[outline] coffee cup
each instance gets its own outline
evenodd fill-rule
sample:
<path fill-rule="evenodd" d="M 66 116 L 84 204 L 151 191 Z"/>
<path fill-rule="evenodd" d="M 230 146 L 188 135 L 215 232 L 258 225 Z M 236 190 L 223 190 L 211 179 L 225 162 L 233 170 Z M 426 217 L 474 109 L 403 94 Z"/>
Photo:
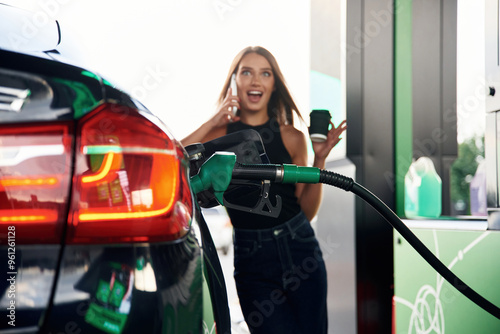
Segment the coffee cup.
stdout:
<path fill-rule="evenodd" d="M 311 141 L 316 142 L 324 142 L 327 138 L 327 134 L 328 134 L 331 116 L 330 112 L 328 110 L 318 109 L 314 109 L 310 114 L 310 122 L 309 133 Z"/>

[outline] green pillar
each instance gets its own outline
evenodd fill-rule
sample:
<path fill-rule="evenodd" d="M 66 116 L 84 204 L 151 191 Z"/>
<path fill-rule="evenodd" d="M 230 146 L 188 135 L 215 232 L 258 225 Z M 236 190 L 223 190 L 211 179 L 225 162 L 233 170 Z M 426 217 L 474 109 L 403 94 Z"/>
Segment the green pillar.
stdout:
<path fill-rule="evenodd" d="M 404 216 L 404 177 L 412 161 L 413 150 L 412 145 L 413 132 L 412 129 L 412 0 L 394 0 L 395 15 L 394 44 L 394 77 L 394 111 L 395 161 L 395 201 L 396 213 L 400 216 Z"/>

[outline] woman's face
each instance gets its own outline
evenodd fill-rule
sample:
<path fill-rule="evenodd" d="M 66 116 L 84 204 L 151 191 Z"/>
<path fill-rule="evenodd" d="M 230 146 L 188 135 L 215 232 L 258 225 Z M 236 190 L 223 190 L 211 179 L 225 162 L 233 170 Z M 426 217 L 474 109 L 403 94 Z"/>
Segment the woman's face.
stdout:
<path fill-rule="evenodd" d="M 271 66 L 266 58 L 256 53 L 249 53 L 242 58 L 236 77 L 238 91 L 238 95 L 240 99 L 240 110 L 244 112 L 258 113 L 262 111 L 267 113 L 267 106 L 272 93 L 275 89 L 275 80 Z"/>

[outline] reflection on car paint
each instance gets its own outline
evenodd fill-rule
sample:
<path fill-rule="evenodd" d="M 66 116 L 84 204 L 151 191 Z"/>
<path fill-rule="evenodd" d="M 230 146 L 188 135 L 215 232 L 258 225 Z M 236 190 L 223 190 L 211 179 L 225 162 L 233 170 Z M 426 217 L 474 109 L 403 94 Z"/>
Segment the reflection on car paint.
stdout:
<path fill-rule="evenodd" d="M 85 321 L 99 329 L 112 334 L 121 334 L 130 311 L 134 274 L 131 268 L 126 265 L 114 262 L 108 262 L 108 266 L 100 266 L 101 274 L 93 297 L 85 316 Z"/>

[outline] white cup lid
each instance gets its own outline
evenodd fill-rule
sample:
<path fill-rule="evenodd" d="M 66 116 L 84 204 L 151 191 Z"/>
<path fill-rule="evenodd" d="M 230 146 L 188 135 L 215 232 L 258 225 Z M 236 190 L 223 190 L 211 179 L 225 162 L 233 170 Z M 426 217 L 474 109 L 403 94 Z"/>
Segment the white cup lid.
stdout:
<path fill-rule="evenodd" d="M 324 142 L 327 138 L 327 136 L 323 134 L 317 133 L 312 133 L 314 134 L 310 134 L 310 137 L 311 141 L 316 142 Z"/>

